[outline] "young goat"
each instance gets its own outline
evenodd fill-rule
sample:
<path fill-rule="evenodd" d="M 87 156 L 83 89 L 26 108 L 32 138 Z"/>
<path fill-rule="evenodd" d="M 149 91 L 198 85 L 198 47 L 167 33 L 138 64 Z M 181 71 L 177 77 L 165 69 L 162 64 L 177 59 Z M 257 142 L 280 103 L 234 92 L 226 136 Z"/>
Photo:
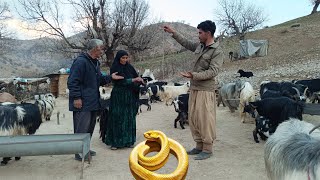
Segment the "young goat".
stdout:
<path fill-rule="evenodd" d="M 253 88 L 249 82 L 243 82 L 242 80 L 241 84 L 242 83 L 240 94 L 240 100 L 239 109 L 241 122 L 244 123 L 246 115 L 244 111 L 244 106 L 248 104 L 250 102 L 254 102 L 255 100 L 255 90 L 254 92 Z"/>
<path fill-rule="evenodd" d="M 175 110 L 178 114 L 178 115 L 174 122 L 174 127 L 177 128 L 177 122 L 179 121 L 181 128 L 184 129 L 184 124 L 188 123 L 188 106 L 189 94 L 181 94 L 172 102 L 175 108 Z"/>
<path fill-rule="evenodd" d="M 258 116 L 255 118 L 256 124 L 256 126 L 254 130 L 253 131 L 253 136 L 256 143 L 259 143 L 258 136 L 259 133 L 260 138 L 265 141 L 271 134 L 270 132 L 269 134 L 269 119 L 266 118 L 262 116 Z"/>
<path fill-rule="evenodd" d="M 245 70 L 239 69 L 237 73 L 241 74 L 240 75 L 239 77 L 247 77 L 248 78 L 253 76 L 253 73 L 249 71 L 247 72 L 243 71 Z"/>

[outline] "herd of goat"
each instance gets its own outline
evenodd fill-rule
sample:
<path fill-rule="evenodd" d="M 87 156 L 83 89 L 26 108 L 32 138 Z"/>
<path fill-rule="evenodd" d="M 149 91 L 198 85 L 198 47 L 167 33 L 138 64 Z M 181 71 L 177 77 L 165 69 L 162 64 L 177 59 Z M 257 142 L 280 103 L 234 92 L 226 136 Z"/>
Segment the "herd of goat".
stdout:
<path fill-rule="evenodd" d="M 29 135 L 34 134 L 39 127 L 43 121 L 49 121 L 51 116 L 54 109 L 55 102 L 55 98 L 52 93 L 43 94 L 36 99 L 34 103 L 28 103 L 24 102 L 18 103 L 14 96 L 8 93 L 0 93 L 0 136 L 8 136 L 25 135 Z M 6 165 L 11 158 L 12 157 L 3 157 L 3 160 L 1 161 L 1 165 Z M 15 160 L 19 160 L 21 157 L 15 157 Z"/>
<path fill-rule="evenodd" d="M 257 144 L 259 141 L 258 134 L 262 140 L 267 140 L 265 147 L 265 163 L 268 176 L 271 179 L 320 179 L 320 168 L 319 164 L 320 156 L 320 131 L 316 129 L 311 133 L 308 132 L 315 126 L 302 120 L 302 116 L 306 101 L 316 102 L 320 103 L 320 79 L 296 80 L 289 82 L 279 82 L 263 81 L 260 85 L 259 93 L 253 89 L 252 85 L 241 77 L 249 78 L 253 76 L 253 72 L 247 72 L 239 70 L 240 77 L 235 82 L 227 83 L 220 83 L 217 91 L 217 107 L 221 104 L 229 108 L 230 112 L 232 113 L 239 109 L 240 116 L 239 117 L 242 123 L 246 122 L 246 113 L 250 114 L 255 120 L 255 128 L 253 131 L 253 139 Z M 50 120 L 53 111 L 55 98 L 52 94 L 46 94 L 37 98 L 34 103 L 17 103 L 14 97 L 9 94 L 2 93 L 0 96 L 0 105 L 0 136 L 23 135 L 34 134 L 42 122 Z M 151 111 L 151 103 L 161 101 L 168 105 L 173 105 L 178 114 L 174 122 L 174 127 L 177 128 L 178 121 L 182 129 L 188 121 L 188 103 L 190 82 L 169 84 L 163 81 L 158 81 L 153 77 L 142 77 L 148 80 L 147 84 L 140 87 L 139 112 L 142 112 L 141 108 L 142 104 L 147 106 L 147 111 Z M 99 88 L 101 97 L 100 101 L 103 108 L 100 114 L 100 134 L 103 142 L 108 111 L 110 94 L 102 87 Z M 6 165 L 11 158 L 5 156 L 1 162 L 1 165 Z M 21 157 L 16 157 L 17 161 Z"/>
<path fill-rule="evenodd" d="M 320 130 L 315 130 L 311 135 L 310 130 L 315 126 L 302 120 L 302 116 L 306 102 L 307 101 L 320 103 L 319 95 L 320 91 L 320 79 L 294 80 L 291 82 L 279 82 L 263 81 L 260 85 L 259 94 L 255 91 L 250 83 L 241 78 L 233 82 L 224 84 L 220 83 L 218 92 L 217 105 L 223 104 L 228 107 L 232 113 L 239 108 L 240 119 L 243 124 L 246 120 L 246 113 L 250 114 L 255 120 L 255 128 L 253 131 L 253 139 L 257 144 L 259 141 L 258 134 L 262 140 L 267 140 L 265 147 L 265 161 L 267 173 L 270 179 L 320 179 L 320 168 L 319 164 L 320 156 Z M 183 130 L 188 117 L 188 94 L 186 90 L 180 92 L 179 86 L 169 86 L 164 82 L 158 82 L 158 84 L 152 82 L 145 87 L 141 87 L 141 94 L 145 92 L 149 93 L 150 101 L 159 100 L 163 100 L 166 105 L 173 104 L 178 115 L 174 123 L 174 128 L 178 127 L 176 124 L 178 120 Z M 249 78 L 253 76 L 253 72 L 247 72 L 239 70 L 240 77 L 244 77 Z M 188 86 L 188 82 L 180 86 Z"/>

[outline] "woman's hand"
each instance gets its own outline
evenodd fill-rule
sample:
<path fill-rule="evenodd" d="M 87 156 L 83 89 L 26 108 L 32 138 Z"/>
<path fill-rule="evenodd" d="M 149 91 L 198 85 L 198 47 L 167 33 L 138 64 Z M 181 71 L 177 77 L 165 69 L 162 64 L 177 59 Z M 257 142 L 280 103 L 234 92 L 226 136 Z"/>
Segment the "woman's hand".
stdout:
<path fill-rule="evenodd" d="M 140 83 L 145 84 L 144 81 L 141 77 L 137 77 L 135 78 L 134 79 L 133 77 L 132 82 L 136 83 Z"/>
<path fill-rule="evenodd" d="M 112 75 L 111 75 L 113 80 L 120 80 L 125 78 L 122 76 L 117 75 L 118 72 L 114 72 L 116 73 L 112 73 Z"/>

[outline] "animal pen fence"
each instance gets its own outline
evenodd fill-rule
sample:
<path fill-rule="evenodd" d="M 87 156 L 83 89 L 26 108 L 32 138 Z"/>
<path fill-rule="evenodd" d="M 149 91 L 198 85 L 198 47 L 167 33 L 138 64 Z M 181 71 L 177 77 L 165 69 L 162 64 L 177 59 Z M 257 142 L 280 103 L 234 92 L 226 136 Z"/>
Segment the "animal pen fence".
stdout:
<path fill-rule="evenodd" d="M 43 78 L 10 78 L 0 79 L 0 92 L 5 92 L 9 93 L 14 96 L 17 100 L 18 101 L 24 101 L 28 100 L 33 99 L 35 95 L 49 93 L 50 91 L 49 86 L 50 82 L 49 78 L 45 77 Z"/>
<path fill-rule="evenodd" d="M 67 96 L 66 90 L 67 88 L 67 79 L 68 81 L 69 74 L 49 74 L 44 77 L 46 77 L 50 78 L 50 92 L 56 97 L 63 96 Z"/>
<path fill-rule="evenodd" d="M 70 74 L 49 74 L 45 76 L 40 78 L 4 78 L 0 79 L 0 93 L 5 92 L 9 93 L 14 96 L 17 100 L 18 101 L 28 100 L 33 99 L 35 95 L 45 94 L 47 93 L 51 93 L 56 97 L 62 96 L 66 96 L 67 94 L 66 90 L 67 88 L 67 82 L 69 75 Z"/>

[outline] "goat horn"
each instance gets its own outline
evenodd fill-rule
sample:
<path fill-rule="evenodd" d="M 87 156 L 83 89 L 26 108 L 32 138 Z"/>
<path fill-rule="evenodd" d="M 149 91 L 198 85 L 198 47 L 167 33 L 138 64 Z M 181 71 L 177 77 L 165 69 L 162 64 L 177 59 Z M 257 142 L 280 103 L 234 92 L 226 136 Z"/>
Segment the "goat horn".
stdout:
<path fill-rule="evenodd" d="M 310 134 L 316 129 L 320 127 L 320 124 L 319 124 L 313 128 L 309 131 L 309 135 Z"/>
<path fill-rule="evenodd" d="M 306 93 L 309 88 L 307 86 L 304 91 L 304 96 L 306 96 L 307 97 Z"/>
<path fill-rule="evenodd" d="M 295 90 L 296 90 L 297 93 L 300 98 L 300 93 L 298 89 L 295 87 L 291 87 Z"/>

